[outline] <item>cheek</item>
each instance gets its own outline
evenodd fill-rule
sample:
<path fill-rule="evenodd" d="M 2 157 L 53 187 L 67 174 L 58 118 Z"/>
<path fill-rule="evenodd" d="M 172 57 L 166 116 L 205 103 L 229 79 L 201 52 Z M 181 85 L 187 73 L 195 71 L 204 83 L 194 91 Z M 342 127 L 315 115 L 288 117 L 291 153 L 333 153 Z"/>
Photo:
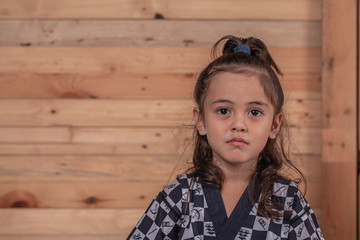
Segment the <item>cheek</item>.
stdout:
<path fill-rule="evenodd" d="M 261 147 L 260 145 L 262 151 L 263 147 L 264 149 L 269 139 L 268 133 L 267 135 L 263 135 L 260 141 L 259 140 Z"/>
<path fill-rule="evenodd" d="M 217 124 L 213 121 L 207 121 L 205 124 L 207 138 L 209 143 L 214 143 L 223 138 L 226 131 L 225 130 L 223 125 L 219 124 Z"/>
<path fill-rule="evenodd" d="M 258 143 L 265 146 L 267 141 L 268 141 L 270 132 L 271 132 L 272 125 L 270 124 L 265 124 L 261 127 L 258 126 L 253 128 L 254 133 L 256 136 Z"/>

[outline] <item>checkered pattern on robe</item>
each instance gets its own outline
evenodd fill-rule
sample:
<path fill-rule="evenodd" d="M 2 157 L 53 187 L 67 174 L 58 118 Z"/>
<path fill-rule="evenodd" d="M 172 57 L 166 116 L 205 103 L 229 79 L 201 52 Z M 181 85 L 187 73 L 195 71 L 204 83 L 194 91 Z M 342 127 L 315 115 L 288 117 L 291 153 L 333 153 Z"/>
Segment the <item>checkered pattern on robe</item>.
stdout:
<path fill-rule="evenodd" d="M 272 196 L 272 202 L 276 201 L 277 205 L 276 210 L 280 213 L 285 215 L 285 217 L 275 217 L 268 219 L 262 216 L 257 210 L 258 203 L 256 202 L 251 211 L 245 224 L 240 229 L 235 239 L 240 240 L 254 239 L 281 240 L 289 239 L 290 240 L 325 240 L 318 225 L 315 215 L 313 211 L 299 189 L 297 183 L 284 179 L 280 179 L 280 181 L 274 184 L 274 192 Z"/>
<path fill-rule="evenodd" d="M 157 195 L 135 227 L 127 239 L 129 240 L 192 239 L 219 239 L 223 240 L 230 239 L 244 240 L 251 239 L 276 239 L 281 240 L 285 239 L 324 240 L 314 214 L 312 210 L 299 190 L 297 184 L 288 180 L 282 179 L 274 184 L 274 192 L 272 198 L 277 204 L 277 209 L 281 214 L 285 211 L 290 212 L 286 217 L 281 217 L 268 219 L 262 216 L 257 210 L 257 202 L 248 208 L 252 210 L 240 219 L 240 224 L 229 227 L 233 222 L 227 221 L 222 227 L 229 229 L 236 229 L 233 231 L 222 231 L 217 233 L 210 211 L 209 203 L 215 204 L 212 199 L 205 199 L 204 187 L 197 180 L 193 181 L 190 175 L 178 175 L 176 180 Z"/>

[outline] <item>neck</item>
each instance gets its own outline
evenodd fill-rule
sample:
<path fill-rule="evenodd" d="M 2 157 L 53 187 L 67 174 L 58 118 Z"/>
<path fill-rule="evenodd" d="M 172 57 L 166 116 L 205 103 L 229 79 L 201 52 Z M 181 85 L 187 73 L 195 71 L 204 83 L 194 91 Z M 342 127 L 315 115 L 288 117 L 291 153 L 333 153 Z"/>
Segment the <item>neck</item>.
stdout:
<path fill-rule="evenodd" d="M 224 184 L 228 185 L 229 184 L 234 185 L 241 184 L 248 184 L 250 180 L 252 175 L 254 172 L 256 168 L 256 164 L 255 162 L 236 164 L 236 165 L 223 162 L 220 162 L 216 165 L 223 171 L 224 177 Z"/>

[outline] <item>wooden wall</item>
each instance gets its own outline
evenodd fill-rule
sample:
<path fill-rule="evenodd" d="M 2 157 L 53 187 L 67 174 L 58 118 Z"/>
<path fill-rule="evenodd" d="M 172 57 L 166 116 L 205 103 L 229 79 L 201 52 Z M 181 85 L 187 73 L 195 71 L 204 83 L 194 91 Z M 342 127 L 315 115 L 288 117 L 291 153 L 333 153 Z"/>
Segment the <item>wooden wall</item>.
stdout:
<path fill-rule="evenodd" d="M 192 88 L 197 74 L 209 61 L 209 51 L 212 44 L 224 35 L 255 36 L 265 40 L 285 75 L 282 81 L 287 97 L 287 108 L 295 144 L 304 158 L 299 164 L 308 179 L 307 198 L 322 223 L 322 216 L 320 207 L 321 169 L 322 94 L 321 89 L 321 0 L 224 0 L 176 1 L 154 0 L 77 0 L 0 0 L 0 235 L 1 239 L 99 239 L 124 239 L 155 195 L 185 167 L 189 153 L 182 154 L 189 144 L 191 133 Z"/>
<path fill-rule="evenodd" d="M 323 111 L 322 140 L 323 144 L 322 153 L 322 182 L 329 187 L 322 187 L 322 197 L 321 202 L 323 215 L 323 231 L 328 240 L 347 239 L 359 239 L 359 235 L 357 235 L 359 218 L 358 196 L 359 192 L 357 183 L 359 172 L 359 153 L 358 146 L 360 133 L 358 124 L 359 118 L 359 74 L 359 45 L 357 17 L 359 16 L 359 1 L 345 0 L 341 2 L 334 0 L 328 0 L 323 3 L 323 42 L 322 50 L 323 62 L 322 87 Z M 344 47 L 338 48 L 339 44 Z"/>

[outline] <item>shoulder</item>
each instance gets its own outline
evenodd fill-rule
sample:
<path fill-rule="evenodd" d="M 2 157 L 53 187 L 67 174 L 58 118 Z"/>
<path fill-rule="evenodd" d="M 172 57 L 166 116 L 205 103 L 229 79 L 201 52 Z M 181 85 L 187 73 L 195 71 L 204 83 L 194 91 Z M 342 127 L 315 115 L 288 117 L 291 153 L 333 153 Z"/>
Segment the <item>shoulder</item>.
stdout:
<path fill-rule="evenodd" d="M 186 174 L 181 174 L 177 176 L 176 179 L 167 186 L 162 190 L 168 194 L 172 192 L 181 190 L 183 188 L 189 188 L 193 179 L 192 175 Z"/>
<path fill-rule="evenodd" d="M 288 239 L 318 239 L 324 240 L 322 234 L 314 212 L 307 201 L 299 188 L 298 183 L 285 178 L 280 178 L 274 185 L 274 195 L 278 197 L 282 201 L 280 201 L 289 225 L 289 232 Z"/>
<path fill-rule="evenodd" d="M 158 197 L 167 199 L 175 203 L 180 201 L 182 198 L 184 191 L 190 188 L 191 184 L 192 184 L 193 178 L 191 175 L 187 174 L 181 174 L 176 177 L 176 179 L 167 186 L 160 192 Z"/>
<path fill-rule="evenodd" d="M 275 183 L 274 181 L 273 191 L 273 195 L 279 197 L 293 198 L 297 195 L 301 195 L 301 191 L 300 191 L 298 183 L 289 179 L 283 177 L 279 177 L 277 181 Z"/>
<path fill-rule="evenodd" d="M 274 183 L 273 188 L 272 201 L 274 205 L 275 208 L 281 211 L 290 212 L 294 210 L 294 208 L 298 201 L 304 199 L 304 198 L 299 188 L 299 187 L 298 183 L 289 179 L 283 177 L 279 177 Z"/>
<path fill-rule="evenodd" d="M 277 202 L 282 206 L 282 210 L 292 212 L 291 217 L 292 218 L 296 217 L 296 215 L 301 215 L 305 213 L 309 214 L 313 214 L 309 204 L 306 200 L 304 196 L 299 188 L 299 184 L 297 182 L 284 178 L 279 178 L 274 184 L 273 199 L 277 199 Z"/>
<path fill-rule="evenodd" d="M 301 191 L 297 182 L 284 178 L 279 178 L 274 184 L 274 188 L 273 199 L 277 199 L 280 207 L 279 209 L 284 211 L 287 218 L 290 226 L 289 239 L 311 239 L 324 239 L 322 235 L 315 215 L 309 204 L 303 195 Z"/>
<path fill-rule="evenodd" d="M 141 218 L 136 226 L 128 238 L 135 237 L 137 240 L 139 237 L 143 237 L 140 239 L 176 239 L 180 225 L 179 224 L 183 214 L 182 207 L 182 189 L 186 187 L 188 184 L 190 177 L 186 175 L 178 175 L 177 178 L 162 190 L 159 193 L 153 200 L 149 206 L 145 213 Z"/>

